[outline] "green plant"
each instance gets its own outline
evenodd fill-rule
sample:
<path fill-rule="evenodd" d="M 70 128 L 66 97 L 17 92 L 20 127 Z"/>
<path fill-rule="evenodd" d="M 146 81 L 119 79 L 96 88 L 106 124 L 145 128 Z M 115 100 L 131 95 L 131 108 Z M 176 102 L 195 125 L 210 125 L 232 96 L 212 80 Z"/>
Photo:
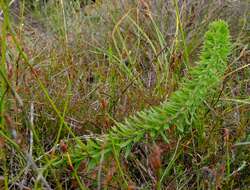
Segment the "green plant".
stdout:
<path fill-rule="evenodd" d="M 99 0 L 92 4 L 86 6 L 88 0 L 58 1 L 44 0 L 24 0 L 20 1 L 0 0 L 1 55 L 0 84 L 1 107 L 0 136 L 0 189 L 111 189 L 248 189 L 250 172 L 249 135 L 250 120 L 249 91 L 250 74 L 249 59 L 249 37 L 247 33 L 247 0 L 234 2 L 224 1 L 220 3 L 214 0 L 208 2 L 200 1 L 149 1 L 145 0 L 133 1 Z M 210 23 L 218 18 L 223 19 L 228 23 L 234 44 L 226 70 L 218 83 L 208 86 L 209 90 L 199 103 L 193 105 L 194 109 L 186 110 L 186 105 L 182 104 L 185 113 L 193 113 L 193 119 L 187 114 L 187 121 L 177 121 L 185 116 L 177 111 L 166 114 L 163 107 L 168 106 L 174 92 L 185 87 L 185 82 L 194 79 L 190 70 L 198 64 L 203 42 L 203 37 Z M 146 109 L 163 109 L 156 114 L 162 114 L 166 120 L 152 123 L 137 115 L 138 111 L 145 110 L 147 118 L 151 115 Z M 123 120 L 133 114 L 140 119 L 139 126 L 132 130 L 131 124 L 126 124 Z M 121 135 L 110 127 L 117 127 L 116 122 L 121 122 L 129 135 Z M 194 93 L 185 101 L 193 102 Z M 179 128 L 183 128 L 183 132 L 177 129 L 176 122 L 181 122 Z M 201 92 L 205 87 L 198 89 L 200 85 L 193 90 Z M 136 139 L 140 133 L 144 136 Z"/>
<path fill-rule="evenodd" d="M 202 108 L 203 103 L 207 98 L 221 82 L 221 79 L 227 67 L 227 58 L 231 50 L 230 36 L 229 33 L 228 26 L 224 21 L 220 20 L 212 23 L 205 35 L 205 39 L 202 51 L 200 56 L 200 60 L 196 66 L 190 70 L 189 74 L 182 82 L 179 89 L 171 95 L 169 99 L 164 102 L 159 106 L 139 112 L 133 116 L 129 117 L 122 123 L 118 123 L 111 129 L 109 133 L 104 135 L 97 139 L 88 139 L 84 150 L 82 148 L 73 148 L 72 157 L 72 161 L 75 163 L 79 163 L 84 159 L 89 158 L 89 167 L 92 168 L 99 162 L 102 156 L 106 158 L 112 154 L 115 148 L 116 154 L 123 152 L 127 157 L 130 152 L 133 145 L 144 140 L 146 133 L 153 139 L 160 136 L 165 140 L 168 141 L 166 130 L 176 125 L 176 135 L 183 135 L 189 132 L 196 119 L 199 108 Z"/>

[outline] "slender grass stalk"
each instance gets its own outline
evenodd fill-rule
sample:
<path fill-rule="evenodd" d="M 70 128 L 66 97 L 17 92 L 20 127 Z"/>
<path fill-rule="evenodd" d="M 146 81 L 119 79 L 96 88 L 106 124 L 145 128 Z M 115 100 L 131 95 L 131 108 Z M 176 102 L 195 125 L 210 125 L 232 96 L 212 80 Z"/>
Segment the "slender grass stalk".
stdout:
<path fill-rule="evenodd" d="M 2 28 L 1 35 L 1 67 L 0 65 L 1 74 L 6 78 L 7 78 L 6 73 L 6 66 L 7 68 L 6 62 L 7 44 L 7 35 L 9 19 L 8 18 L 8 9 L 5 5 L 3 1 L 4 0 L 1 0 L 1 4 L 0 4 L 4 15 L 4 19 L 3 24 L 1 28 Z M 4 98 L 6 93 L 6 85 L 3 81 L 3 83 L 1 83 L 0 100 L 0 125 L 4 126 L 3 125 L 3 121 L 4 109 L 5 102 Z"/>
<path fill-rule="evenodd" d="M 230 171 L 231 171 L 230 167 L 231 161 L 230 156 L 229 143 L 227 140 L 226 145 L 226 163 L 227 169 L 226 170 L 227 176 L 230 176 Z"/>
<path fill-rule="evenodd" d="M 152 22 L 157 35 L 158 41 L 160 45 L 162 52 L 163 50 L 161 57 L 162 57 L 161 64 L 161 71 L 157 74 L 160 76 L 162 76 L 158 81 L 156 88 L 156 91 L 160 91 L 158 89 L 162 88 L 162 85 L 164 85 L 166 89 L 166 87 L 168 83 L 169 69 L 169 67 L 168 54 L 164 51 L 168 50 L 169 53 L 169 49 L 167 45 L 166 47 L 166 40 L 165 40 L 163 35 L 160 30 L 151 14 L 150 13 L 150 18 Z"/>
<path fill-rule="evenodd" d="M 181 137 L 178 138 L 180 139 L 178 139 L 176 147 L 173 155 L 168 165 L 165 169 L 161 177 L 160 178 L 158 186 L 158 190 L 162 189 L 161 188 L 161 185 L 164 179 L 169 173 L 172 168 L 175 161 L 178 157 L 179 154 L 177 153 L 179 146 L 180 140 L 181 142 Z"/>
<path fill-rule="evenodd" d="M 182 40 L 183 45 L 184 49 L 185 61 L 185 65 L 188 70 L 190 66 L 189 62 L 189 58 L 186 42 L 185 35 L 182 25 L 181 21 L 180 14 L 178 6 L 178 2 L 177 0 L 173 0 L 174 2 L 175 7 L 176 19 L 176 27 L 179 27 L 180 29 Z"/>
<path fill-rule="evenodd" d="M 60 123 L 59 128 L 56 139 L 54 145 L 56 146 L 58 144 L 60 137 L 62 129 L 64 125 L 64 122 L 66 113 L 70 99 L 70 95 L 72 90 L 72 86 L 70 78 L 68 71 L 67 72 L 67 78 L 68 86 L 66 95 L 66 99 L 64 105 L 62 116 L 62 118 L 60 118 Z M 63 19 L 63 25 L 64 43 L 66 56 L 64 57 L 65 63 L 67 63 L 67 59 L 70 58 L 68 46 L 68 39 L 67 24 L 65 11 L 65 7 L 64 0 L 60 0 L 61 7 L 62 11 Z"/>

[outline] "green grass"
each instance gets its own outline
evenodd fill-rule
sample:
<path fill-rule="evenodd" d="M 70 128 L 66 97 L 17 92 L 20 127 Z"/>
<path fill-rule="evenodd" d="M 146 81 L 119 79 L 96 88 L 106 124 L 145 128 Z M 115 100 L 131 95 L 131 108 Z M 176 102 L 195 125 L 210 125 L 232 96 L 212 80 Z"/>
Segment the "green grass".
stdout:
<path fill-rule="evenodd" d="M 204 4 L 196 0 L 181 4 L 177 0 L 169 1 L 130 1 L 111 1 L 104 0 L 100 3 L 87 5 L 85 1 L 51 1 L 45 5 L 35 2 L 34 6 L 30 5 L 31 1 L 23 1 L 19 11 L 7 8 L 10 1 L 1 0 L 0 8 L 4 16 L 0 24 L 1 55 L 0 80 L 1 113 L 0 132 L 0 189 L 167 189 L 249 189 L 250 161 L 249 151 L 250 133 L 249 86 L 250 82 L 249 49 L 249 36 L 247 8 L 247 1 L 226 2 L 220 3 L 214 0 Z M 219 51 L 228 47 L 227 40 L 228 33 L 217 25 L 210 24 L 219 19 L 226 20 L 230 32 L 232 45 L 231 51 Z M 218 34 L 217 38 L 204 34 L 210 28 L 211 32 Z M 217 47 L 215 52 L 212 47 Z"/>

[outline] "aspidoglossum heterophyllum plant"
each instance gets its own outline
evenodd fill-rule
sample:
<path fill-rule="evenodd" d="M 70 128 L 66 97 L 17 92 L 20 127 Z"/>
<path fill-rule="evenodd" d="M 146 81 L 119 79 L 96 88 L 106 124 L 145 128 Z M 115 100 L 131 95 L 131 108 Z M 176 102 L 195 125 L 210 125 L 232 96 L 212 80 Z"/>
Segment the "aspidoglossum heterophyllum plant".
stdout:
<path fill-rule="evenodd" d="M 143 142 L 146 135 L 153 139 L 161 136 L 167 141 L 167 129 L 172 126 L 176 126 L 176 131 L 180 136 L 190 132 L 191 126 L 196 120 L 197 110 L 203 108 L 204 102 L 211 94 L 215 93 L 216 88 L 220 83 L 227 66 L 227 59 L 231 49 L 231 45 L 228 25 L 221 19 L 210 24 L 209 28 L 204 37 L 204 41 L 199 60 L 196 66 L 190 69 L 188 76 L 182 80 L 179 90 L 175 91 L 169 98 L 158 106 L 138 112 L 134 115 L 126 118 L 124 122 L 118 122 L 107 134 L 99 136 L 99 138 L 87 140 L 85 146 L 74 147 L 72 150 L 72 162 L 76 164 L 81 162 L 83 160 L 88 160 L 89 166 L 92 167 L 99 163 L 101 158 L 107 159 L 106 158 L 113 154 L 114 149 L 120 154 L 128 155 L 133 145 L 139 142 Z"/>

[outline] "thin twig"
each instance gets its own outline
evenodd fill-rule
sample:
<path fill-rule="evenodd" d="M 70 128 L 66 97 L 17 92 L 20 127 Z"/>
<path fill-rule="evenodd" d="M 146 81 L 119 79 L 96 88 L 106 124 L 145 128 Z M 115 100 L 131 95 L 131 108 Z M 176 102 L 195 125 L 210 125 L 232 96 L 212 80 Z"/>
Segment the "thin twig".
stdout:
<path fill-rule="evenodd" d="M 33 134 L 32 129 L 34 125 L 34 104 L 35 103 L 31 102 L 30 111 L 30 123 L 31 127 L 30 132 L 30 147 L 29 154 L 32 155 L 33 149 Z"/>
<path fill-rule="evenodd" d="M 29 155 L 31 154 L 26 153 L 27 162 L 29 162 L 34 171 L 37 172 L 38 176 L 39 177 L 37 177 L 39 181 L 40 179 L 42 183 L 43 183 L 47 190 L 52 190 L 52 189 L 46 179 L 43 175 L 42 172 L 40 172 L 38 167 L 31 156 Z"/>

